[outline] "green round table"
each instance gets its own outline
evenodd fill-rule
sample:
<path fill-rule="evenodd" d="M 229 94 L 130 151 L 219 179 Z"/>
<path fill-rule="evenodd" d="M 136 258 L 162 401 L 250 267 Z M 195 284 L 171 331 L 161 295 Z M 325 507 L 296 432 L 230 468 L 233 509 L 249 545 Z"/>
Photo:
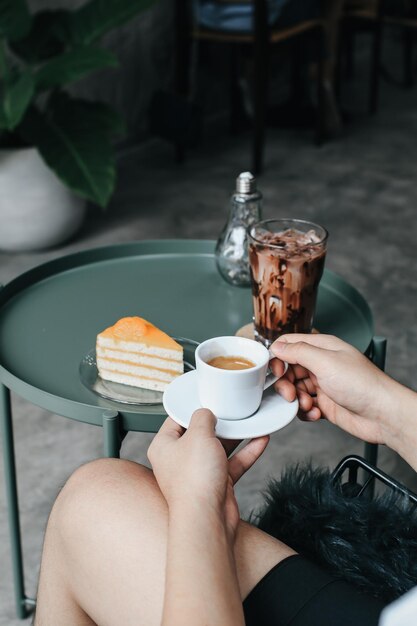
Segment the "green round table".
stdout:
<path fill-rule="evenodd" d="M 10 528 L 18 616 L 25 617 L 31 601 L 24 594 L 23 573 L 10 398 L 10 389 L 31 402 L 59 415 L 79 421 L 103 427 L 105 456 L 118 456 L 124 435 L 129 431 L 156 432 L 166 416 L 162 406 L 137 407 L 104 400 L 86 388 L 79 378 L 79 363 L 94 346 L 97 333 L 124 316 L 138 315 L 151 321 L 169 334 L 200 341 L 213 336 L 233 334 L 252 319 L 251 290 L 228 285 L 217 272 L 214 257 L 214 242 L 195 240 L 160 240 L 125 244 L 90 250 L 57 259 L 28 271 L 0 289 L 0 417 L 2 426 L 7 500 Z M 319 289 L 315 326 L 320 332 L 335 334 L 371 356 L 378 356 L 378 343 L 374 341 L 373 317 L 367 302 L 353 287 L 332 272 L 325 270 Z"/>

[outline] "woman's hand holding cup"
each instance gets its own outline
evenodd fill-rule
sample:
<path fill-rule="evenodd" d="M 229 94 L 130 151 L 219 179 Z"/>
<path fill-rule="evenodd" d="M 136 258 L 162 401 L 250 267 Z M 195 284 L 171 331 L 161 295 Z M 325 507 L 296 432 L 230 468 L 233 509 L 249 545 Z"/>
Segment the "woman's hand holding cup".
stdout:
<path fill-rule="evenodd" d="M 287 374 L 274 385 L 276 389 L 286 400 L 291 401 L 298 397 L 300 406 L 300 418 L 309 421 L 316 421 L 322 417 L 355 436 L 367 442 L 386 444 L 400 452 L 405 418 L 402 414 L 401 407 L 415 405 L 416 394 L 396 382 L 379 369 L 366 357 L 350 345 L 335 337 L 321 334 L 288 334 L 281 337 L 272 345 L 270 351 L 277 357 L 271 363 L 272 371 L 281 371 L 282 366 L 281 361 L 287 361 L 290 365 Z"/>

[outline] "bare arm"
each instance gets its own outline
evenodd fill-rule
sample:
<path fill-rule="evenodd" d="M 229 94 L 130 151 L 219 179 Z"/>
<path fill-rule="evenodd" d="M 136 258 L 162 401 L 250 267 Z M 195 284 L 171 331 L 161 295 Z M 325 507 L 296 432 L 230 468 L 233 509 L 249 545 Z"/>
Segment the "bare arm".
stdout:
<path fill-rule="evenodd" d="M 202 624 L 209 626 L 221 624 L 223 626 L 244 626 L 243 612 L 234 559 L 232 543 L 227 535 L 225 524 L 218 513 L 195 502 L 169 510 L 168 546 L 164 608 L 162 626 L 195 626 Z"/>
<path fill-rule="evenodd" d="M 167 503 L 169 520 L 166 577 L 162 626 L 244 626 L 244 619 L 234 554 L 234 546 L 239 517 L 239 512 L 233 489 L 234 484 L 247 471 L 263 452 L 268 442 L 268 436 L 253 440 L 229 459 L 220 441 L 215 436 L 216 419 L 210 411 L 203 409 L 195 411 L 187 433 L 168 417 L 147 452 L 158 484 Z"/>
<path fill-rule="evenodd" d="M 405 387 L 396 381 L 391 381 L 394 383 L 392 392 L 390 405 L 387 405 L 385 414 L 383 418 L 386 424 L 386 444 L 401 456 L 417 471 L 417 393 Z"/>

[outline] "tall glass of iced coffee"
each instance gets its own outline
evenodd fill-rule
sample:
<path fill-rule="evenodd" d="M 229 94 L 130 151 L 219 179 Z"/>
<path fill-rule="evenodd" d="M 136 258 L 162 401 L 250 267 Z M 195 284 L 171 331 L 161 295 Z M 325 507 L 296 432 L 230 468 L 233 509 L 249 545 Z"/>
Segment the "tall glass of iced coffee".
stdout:
<path fill-rule="evenodd" d="M 325 228 L 313 223 L 296 219 L 277 219 L 258 222 L 249 229 L 249 252 L 254 311 L 255 338 L 268 347 L 282 334 L 291 332 L 308 333 L 312 331 L 317 293 L 324 266 L 328 233 Z"/>

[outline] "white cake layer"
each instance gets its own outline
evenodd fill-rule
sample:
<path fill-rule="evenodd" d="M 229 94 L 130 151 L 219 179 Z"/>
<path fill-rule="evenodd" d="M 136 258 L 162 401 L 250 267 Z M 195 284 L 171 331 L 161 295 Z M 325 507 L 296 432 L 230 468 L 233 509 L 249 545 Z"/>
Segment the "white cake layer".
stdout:
<path fill-rule="evenodd" d="M 98 335 L 97 338 L 97 347 L 110 348 L 119 351 L 141 353 L 167 359 L 178 360 L 183 358 L 183 351 L 180 346 L 178 350 L 174 350 L 153 346 L 149 346 L 144 343 L 120 341 Z"/>
<path fill-rule="evenodd" d="M 169 382 L 178 376 L 182 372 L 168 371 L 163 371 L 158 369 L 139 366 L 117 361 L 113 361 L 99 357 L 97 359 L 97 367 L 100 374 L 102 369 L 109 371 L 115 371 L 121 373 L 126 373 L 134 376 L 147 377 L 157 380 Z"/>
<path fill-rule="evenodd" d="M 169 383 L 170 382 L 164 382 L 157 380 L 137 377 L 125 375 L 113 371 L 101 370 L 100 373 L 101 378 L 106 380 L 136 387 L 158 391 L 165 391 Z"/>
<path fill-rule="evenodd" d="M 170 370 L 177 372 L 183 373 L 184 368 L 182 359 L 178 360 L 168 360 L 158 357 L 145 355 L 140 353 L 118 351 L 100 347 L 97 347 L 96 352 L 97 358 L 104 358 L 152 367 Z"/>

